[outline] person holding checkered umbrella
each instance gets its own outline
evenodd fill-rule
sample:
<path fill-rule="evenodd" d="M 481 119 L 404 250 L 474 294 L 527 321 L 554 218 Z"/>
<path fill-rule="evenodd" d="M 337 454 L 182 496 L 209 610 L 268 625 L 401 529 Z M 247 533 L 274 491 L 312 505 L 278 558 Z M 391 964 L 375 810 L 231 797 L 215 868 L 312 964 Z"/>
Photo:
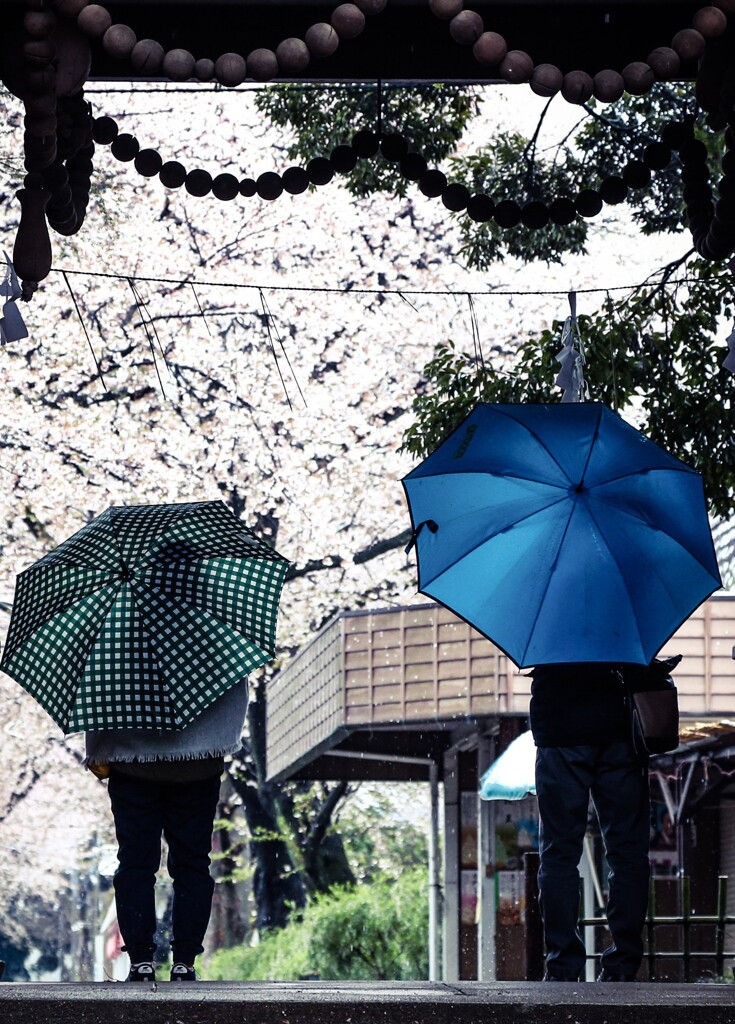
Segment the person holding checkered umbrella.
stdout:
<path fill-rule="evenodd" d="M 212 831 L 225 755 L 239 749 L 248 699 L 248 674 L 274 656 L 277 607 L 289 562 L 253 534 L 220 501 L 111 507 L 18 576 L 11 620 L 0 666 L 38 701 L 65 733 L 86 732 L 87 766 L 100 778 L 107 778 L 119 849 L 119 865 L 114 881 L 119 926 L 131 963 L 128 981 L 155 981 L 155 875 L 160 863 L 162 835 L 166 840 L 174 894 L 171 980 L 196 981 L 195 963 L 209 920 L 214 883 L 209 872 Z"/>

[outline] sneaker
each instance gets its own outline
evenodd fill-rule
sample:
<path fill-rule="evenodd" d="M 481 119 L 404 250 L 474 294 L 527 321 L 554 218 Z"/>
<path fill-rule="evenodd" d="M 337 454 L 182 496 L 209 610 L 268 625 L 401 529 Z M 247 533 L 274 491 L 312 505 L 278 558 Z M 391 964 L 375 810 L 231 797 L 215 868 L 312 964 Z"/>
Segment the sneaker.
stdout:
<path fill-rule="evenodd" d="M 599 982 L 611 982 L 615 983 L 626 982 L 634 982 L 636 976 L 631 974 L 610 972 L 603 968 L 596 979 Z"/>
<path fill-rule="evenodd" d="M 170 973 L 170 981 L 175 982 L 194 982 L 198 981 L 197 975 L 193 966 L 178 962 L 174 964 Z"/>
<path fill-rule="evenodd" d="M 131 964 L 129 973 L 125 981 L 132 982 L 155 982 L 155 968 L 153 962 L 140 962 Z"/>
<path fill-rule="evenodd" d="M 557 975 L 546 971 L 542 980 L 545 982 L 567 982 L 578 983 L 578 975 Z"/>

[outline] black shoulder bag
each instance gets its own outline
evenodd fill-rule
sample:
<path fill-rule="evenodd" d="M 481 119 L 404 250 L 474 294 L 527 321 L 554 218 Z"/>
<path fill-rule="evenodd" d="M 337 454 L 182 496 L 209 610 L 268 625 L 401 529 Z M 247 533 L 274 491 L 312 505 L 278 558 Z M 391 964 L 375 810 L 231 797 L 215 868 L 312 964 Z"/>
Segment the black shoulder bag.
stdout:
<path fill-rule="evenodd" d="M 647 666 L 626 665 L 619 673 L 625 685 L 631 720 L 632 741 L 637 754 L 642 757 L 663 753 L 676 749 L 679 744 L 679 715 L 677 690 L 671 673 L 683 658 L 680 654 L 666 659 L 655 659 Z"/>

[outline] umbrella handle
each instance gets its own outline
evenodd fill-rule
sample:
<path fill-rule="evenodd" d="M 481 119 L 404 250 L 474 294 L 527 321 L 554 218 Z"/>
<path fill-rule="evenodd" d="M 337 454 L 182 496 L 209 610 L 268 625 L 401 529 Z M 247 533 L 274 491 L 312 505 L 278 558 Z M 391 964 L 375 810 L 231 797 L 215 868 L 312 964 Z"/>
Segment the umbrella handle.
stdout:
<path fill-rule="evenodd" d="M 432 533 L 436 533 L 439 528 L 438 524 L 431 518 L 420 523 L 414 528 L 410 539 L 404 550 L 407 555 L 411 549 L 417 542 L 418 536 L 424 526 L 427 526 Z"/>

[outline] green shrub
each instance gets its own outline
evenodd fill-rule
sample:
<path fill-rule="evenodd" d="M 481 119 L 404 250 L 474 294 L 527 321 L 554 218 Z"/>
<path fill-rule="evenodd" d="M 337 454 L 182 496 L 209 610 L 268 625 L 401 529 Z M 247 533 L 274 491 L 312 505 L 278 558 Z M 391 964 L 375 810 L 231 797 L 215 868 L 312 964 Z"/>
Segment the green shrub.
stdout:
<path fill-rule="evenodd" d="M 280 930 L 267 934 L 257 946 L 242 946 L 216 952 L 207 961 L 205 975 L 208 980 L 294 980 L 314 974 L 324 980 L 418 980 L 428 977 L 428 891 L 426 870 L 417 870 L 405 874 L 397 881 L 385 879 L 348 889 L 341 889 L 318 899 L 306 909 L 301 919 Z"/>

